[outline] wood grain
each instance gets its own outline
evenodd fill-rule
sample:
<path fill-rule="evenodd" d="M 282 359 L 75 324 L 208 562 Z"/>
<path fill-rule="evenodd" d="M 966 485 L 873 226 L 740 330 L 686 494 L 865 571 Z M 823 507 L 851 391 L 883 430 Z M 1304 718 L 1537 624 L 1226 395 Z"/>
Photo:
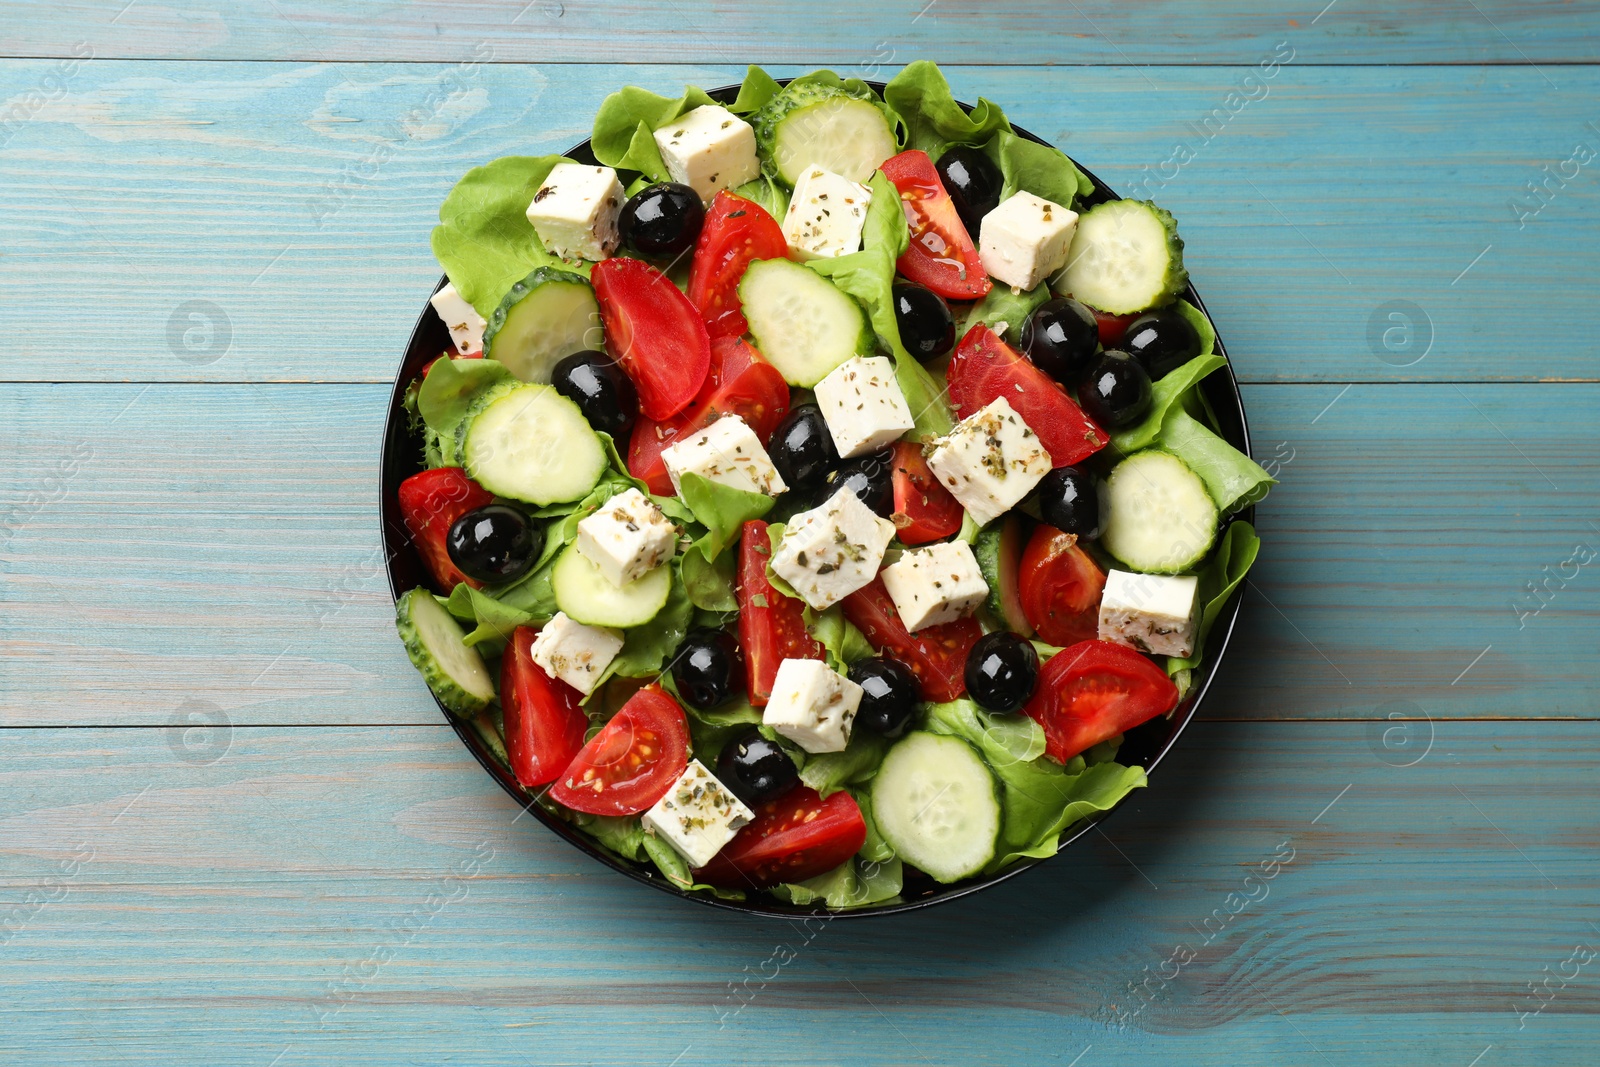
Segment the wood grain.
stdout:
<path fill-rule="evenodd" d="M 404 1063 L 700 1063 L 855 1064 L 1069 1062 L 1091 1044 L 1085 1063 L 1466 1063 L 1492 1042 L 1497 1063 L 1584 1063 L 1600 996 L 1590 968 L 1533 1017 L 1527 988 L 1596 937 L 1587 920 L 1599 885 L 1594 826 L 1596 737 L 1590 723 L 1442 723 L 1430 753 L 1409 769 L 1375 760 L 1359 724 L 1204 724 L 1197 724 L 1145 794 L 1054 863 L 976 897 L 890 921 L 802 926 L 701 910 L 620 879 L 517 815 L 443 727 L 233 730 L 221 757 L 205 765 L 176 759 L 162 730 L 11 730 L 0 766 L 0 893 L 7 897 L 4 1050 L 20 1062 L 93 1062 L 114 1041 L 118 1061 L 140 1064 Z M 1175 978 L 1132 992 L 1183 944 L 1196 954 Z"/>
<path fill-rule="evenodd" d="M 190 697 L 212 701 L 239 723 L 435 722 L 438 716 L 394 636 L 377 519 L 377 440 L 389 392 L 383 386 L 19 385 L 0 395 L 0 434 L 18 490 L 6 519 L 7 609 L 0 617 L 5 725 L 158 725 Z M 1399 709 L 1411 717 L 1597 717 L 1591 663 L 1600 589 L 1592 564 L 1571 563 L 1574 545 L 1600 546 L 1600 471 L 1587 441 L 1600 403 L 1600 385 L 1417 385 L 1255 385 L 1244 390 L 1258 454 L 1282 479 L 1257 516 L 1264 547 L 1230 664 L 1204 714 L 1220 718 L 1379 718 Z"/>
<path fill-rule="evenodd" d="M 61 97 L 43 103 L 0 150 L 0 283 L 8 292 L 0 323 L 11 342 L 0 376 L 10 380 L 387 381 L 438 271 L 427 245 L 440 200 L 469 167 L 507 153 L 559 151 L 584 137 L 599 100 L 625 82 L 674 93 L 687 81 L 710 85 L 738 79 L 736 66 L 497 66 L 257 63 L 144 64 L 99 59 L 80 67 Z M 1250 381 L 1593 380 L 1600 305 L 1576 295 L 1600 245 L 1592 165 L 1549 191 L 1539 214 L 1518 217 L 1511 203 L 1541 204 L 1525 189 L 1584 143 L 1600 151 L 1600 69 L 1320 67 L 1295 62 L 1207 139 L 1194 130 L 1245 85 L 1246 68 L 965 68 L 951 71 L 957 93 L 1001 100 L 1018 123 L 1059 142 L 1124 193 L 1153 195 L 1182 220 L 1191 270 L 1245 379 Z M 16 61 L 0 65 L 0 102 L 22 100 L 48 78 L 53 63 Z M 1180 141 L 1197 153 L 1185 166 L 1169 163 Z M 1409 317 L 1391 321 L 1387 304 L 1407 300 Z"/>
<path fill-rule="evenodd" d="M 1089 0 L 1064 5 L 1038 0 L 999 4 L 970 0 L 903 0 L 870 8 L 840 0 L 805 3 L 626 3 L 573 0 L 375 3 L 276 0 L 168 6 L 124 0 L 27 0 L 9 5 L 3 56 L 70 56 L 73 43 L 88 40 L 104 58 L 452 61 L 489 52 L 496 63 L 636 62 L 785 62 L 864 66 L 929 58 L 951 64 L 1171 64 L 1253 62 L 1279 40 L 1293 36 L 1314 63 L 1555 63 L 1592 61 L 1600 44 L 1600 23 L 1591 7 L 1548 0 L 1520 5 L 1502 0 L 1388 3 L 1359 0 L 1286 6 L 1266 0 L 1237 0 L 1205 6 Z"/>

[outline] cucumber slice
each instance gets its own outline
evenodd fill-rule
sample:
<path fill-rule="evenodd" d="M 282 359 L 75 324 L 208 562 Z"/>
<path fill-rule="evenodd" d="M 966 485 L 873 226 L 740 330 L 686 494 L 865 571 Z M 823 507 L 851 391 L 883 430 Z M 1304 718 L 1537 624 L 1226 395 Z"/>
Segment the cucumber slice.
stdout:
<path fill-rule="evenodd" d="M 605 450 L 576 405 L 549 386 L 506 381 L 488 391 L 474 403 L 462 421 L 457 453 L 470 476 L 494 494 L 540 505 L 579 500 L 594 488 L 607 465 Z"/>
<path fill-rule="evenodd" d="M 1020 560 L 1026 544 L 1027 531 L 1025 519 L 1013 512 L 999 522 L 990 524 L 979 533 L 973 548 L 982 575 L 989 588 L 986 609 L 1006 628 L 1024 637 L 1030 637 L 1035 629 L 1027 620 L 1020 602 Z"/>
<path fill-rule="evenodd" d="M 1155 449 L 1139 452 L 1118 464 L 1104 484 L 1109 518 L 1099 544 L 1133 570 L 1150 573 L 1177 573 L 1200 563 L 1216 540 L 1219 515 L 1202 479 L 1171 453 Z"/>
<path fill-rule="evenodd" d="M 569 354 L 588 349 L 599 349 L 603 341 L 602 321 L 592 288 L 581 275 L 553 268 L 538 268 L 511 288 L 491 317 L 484 334 L 484 355 L 504 365 L 516 378 L 528 383 L 549 384 L 555 363 Z"/>
<path fill-rule="evenodd" d="M 1183 243 L 1171 214 L 1149 202 L 1122 200 L 1099 204 L 1080 215 L 1068 255 L 1068 265 L 1051 285 L 1055 290 L 1111 314 L 1126 314 L 1167 303 L 1187 286 L 1188 276 L 1183 264 Z"/>
<path fill-rule="evenodd" d="M 760 351 L 793 387 L 811 388 L 835 368 L 857 355 L 873 354 L 874 336 L 860 305 L 821 275 L 787 259 L 776 259 L 751 262 L 738 286 L 744 314 Z"/>
<path fill-rule="evenodd" d="M 550 573 L 551 586 L 559 609 L 574 620 L 588 625 L 621 628 L 643 625 L 655 617 L 665 605 L 671 589 L 671 569 L 669 564 L 664 564 L 622 587 L 615 586 L 593 562 L 577 550 L 575 545 L 564 550 Z"/>
<path fill-rule="evenodd" d="M 440 702 L 451 712 L 466 717 L 484 709 L 495 696 L 494 684 L 478 650 L 465 644 L 465 633 L 452 615 L 426 589 L 416 588 L 403 593 L 396 605 L 397 627 L 409 657 Z"/>
<path fill-rule="evenodd" d="M 889 751 L 872 782 L 871 807 L 879 831 L 898 856 L 942 882 L 953 882 L 977 873 L 994 857 L 1001 812 L 996 781 L 973 747 L 959 738 L 919 731 L 908 734 Z"/>
<path fill-rule="evenodd" d="M 883 109 L 873 100 L 855 96 L 843 89 L 818 83 L 803 83 L 789 86 L 772 99 L 751 119 L 761 154 L 778 176 L 792 187 L 807 167 L 814 164 L 851 180 L 864 183 L 879 166 L 898 151 L 897 140 Z"/>

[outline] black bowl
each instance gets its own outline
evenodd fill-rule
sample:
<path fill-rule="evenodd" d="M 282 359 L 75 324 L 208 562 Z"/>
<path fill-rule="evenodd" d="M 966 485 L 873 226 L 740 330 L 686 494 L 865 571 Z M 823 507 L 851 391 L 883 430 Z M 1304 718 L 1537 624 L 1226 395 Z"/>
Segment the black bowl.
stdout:
<path fill-rule="evenodd" d="M 827 914 L 843 918 L 879 916 L 917 909 L 963 897 L 1031 870 L 1049 860 L 1021 862 L 996 876 L 943 885 L 924 878 L 908 882 L 899 902 L 835 912 L 823 907 L 795 907 L 761 895 L 739 903 L 683 891 L 672 885 L 651 866 L 632 863 L 607 852 L 568 823 L 534 803 L 530 795 L 490 753 L 472 726 L 446 713 L 441 704 L 441 712 L 486 771 L 542 824 L 594 859 L 631 878 L 682 899 L 742 913 L 780 917 Z M 407 386 L 427 363 L 451 346 L 447 329 L 426 301 L 396 376 L 389 407 L 381 459 L 381 516 L 391 589 L 396 599 L 407 589 L 430 584 L 427 569 L 412 546 L 397 506 L 398 484 L 421 469 L 421 441 L 412 433 L 402 404 Z M 1242 583 L 1207 637 L 1205 671 L 1176 712 L 1129 731 L 1118 754 L 1119 762 L 1153 771 L 1184 730 L 1204 698 L 1229 645 L 1242 602 Z M 1204 379 L 1201 388 L 1217 419 L 1222 437 L 1248 455 L 1251 449 L 1242 399 L 1230 365 Z M 1061 837 L 1061 850 L 1083 836 L 1110 811 L 1079 822 Z M 1120 198 L 1082 165 L 1078 165 L 1096 188 L 1084 202 L 1091 204 Z M 586 139 L 565 154 L 581 162 L 596 163 Z M 712 98 L 727 104 L 737 96 L 738 85 L 711 90 Z M 1184 297 L 1205 314 L 1205 307 L 1191 284 Z M 1018 127 L 1015 134 L 1042 145 L 1045 141 Z M 1253 505 L 1232 517 L 1253 521 Z M 1215 350 L 1227 357 L 1220 335 Z M 884 83 L 868 83 L 881 93 Z M 435 292 L 448 281 L 442 277 Z"/>

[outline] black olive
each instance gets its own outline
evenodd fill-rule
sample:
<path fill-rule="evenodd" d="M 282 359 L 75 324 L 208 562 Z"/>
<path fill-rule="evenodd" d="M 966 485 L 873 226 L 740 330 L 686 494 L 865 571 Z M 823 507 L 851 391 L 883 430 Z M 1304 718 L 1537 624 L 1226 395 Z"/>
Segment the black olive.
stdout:
<path fill-rule="evenodd" d="M 919 362 L 927 362 L 948 353 L 954 346 L 956 340 L 954 319 L 944 299 L 927 288 L 909 283 L 896 283 L 892 289 L 895 314 L 902 344 Z"/>
<path fill-rule="evenodd" d="M 829 471 L 839 464 L 839 457 L 830 432 L 818 405 L 809 403 L 796 406 L 781 420 L 768 443 L 768 452 L 772 463 L 791 490 L 806 492 L 816 489 L 822 485 Z"/>
<path fill-rule="evenodd" d="M 883 518 L 890 518 L 894 511 L 892 464 L 893 450 L 891 449 L 844 461 L 828 474 L 818 498 L 818 504 L 824 501 L 843 487 L 847 487 L 871 510 Z"/>
<path fill-rule="evenodd" d="M 863 688 L 863 694 L 854 723 L 855 728 L 892 739 L 902 735 L 914 719 L 920 695 L 916 678 L 909 668 L 897 660 L 876 657 L 857 661 L 849 667 L 848 678 Z"/>
<path fill-rule="evenodd" d="M 1074 534 L 1081 539 L 1093 539 L 1099 536 L 1103 528 L 1100 498 L 1094 477 L 1086 468 L 1063 467 L 1053 470 L 1042 479 L 1037 490 L 1037 500 L 1041 516 L 1046 523 L 1066 533 Z"/>
<path fill-rule="evenodd" d="M 752 807 L 785 794 L 798 784 L 799 776 L 793 761 L 781 747 L 753 728 L 726 743 L 716 762 L 716 777 L 733 794 Z"/>
<path fill-rule="evenodd" d="M 648 257 L 676 256 L 694 248 L 704 222 L 704 209 L 698 194 L 689 186 L 670 182 L 650 185 L 629 198 L 618 216 L 618 230 L 623 246 L 638 255 Z"/>
<path fill-rule="evenodd" d="M 1103 353 L 1093 364 L 1078 391 L 1079 400 L 1083 408 L 1101 427 L 1115 430 L 1131 425 L 1143 417 L 1150 406 L 1152 395 L 1150 378 L 1140 363 L 1124 351 L 1110 350 Z"/>
<path fill-rule="evenodd" d="M 983 708 L 995 713 L 1011 713 L 1020 710 L 1032 696 L 1037 681 L 1039 664 L 1037 652 L 1028 640 L 1012 632 L 996 632 L 985 635 L 970 650 L 965 669 L 965 681 L 969 696 Z"/>
<path fill-rule="evenodd" d="M 589 350 L 572 354 L 558 362 L 552 372 L 552 383 L 558 393 L 574 402 L 594 430 L 607 433 L 619 442 L 619 447 L 626 449 L 626 435 L 638 416 L 637 392 L 631 380 L 620 366 L 606 353 Z"/>
<path fill-rule="evenodd" d="M 938 160 L 936 169 L 942 184 L 952 200 L 969 236 L 977 243 L 982 218 L 999 205 L 1004 179 L 999 167 L 978 149 L 965 146 L 956 146 L 945 152 Z"/>
<path fill-rule="evenodd" d="M 1194 326 L 1175 309 L 1166 309 L 1141 316 L 1129 324 L 1122 340 L 1122 346 L 1144 366 L 1152 381 L 1157 381 L 1200 354 L 1201 343 L 1200 336 Z"/>
<path fill-rule="evenodd" d="M 452 524 L 447 536 L 447 554 L 457 568 L 468 577 L 484 583 L 504 583 L 519 577 L 527 571 L 543 548 L 544 536 L 519 509 L 507 505 L 491 504 L 467 512 Z"/>
<path fill-rule="evenodd" d="M 680 696 L 697 709 L 709 710 L 727 701 L 737 689 L 744 686 L 744 672 L 737 645 L 730 634 L 720 630 L 701 628 L 688 632 L 672 665 L 673 678 Z"/>
<path fill-rule="evenodd" d="M 1098 328 L 1093 312 L 1076 300 L 1062 297 L 1049 300 L 1039 306 L 1024 321 L 1020 335 L 1021 349 L 1034 364 L 1057 381 L 1070 388 L 1077 384 L 1099 346 Z"/>

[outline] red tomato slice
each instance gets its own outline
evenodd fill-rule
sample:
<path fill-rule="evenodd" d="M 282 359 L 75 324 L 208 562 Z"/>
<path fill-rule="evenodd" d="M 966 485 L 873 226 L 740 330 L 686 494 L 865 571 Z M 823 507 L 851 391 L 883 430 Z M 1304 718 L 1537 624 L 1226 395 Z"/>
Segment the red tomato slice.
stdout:
<path fill-rule="evenodd" d="M 767 523 L 758 519 L 745 522 L 741 532 L 737 597 L 739 609 L 739 635 L 746 664 L 748 697 L 752 706 L 763 707 L 768 703 L 779 666 L 784 659 L 825 659 L 825 648 L 806 631 L 802 602 L 773 590 L 765 574 L 771 550 Z"/>
<path fill-rule="evenodd" d="M 893 519 L 901 542 L 908 545 L 916 545 L 952 536 L 960 530 L 963 519 L 963 508 L 932 473 L 923 456 L 921 446 L 908 440 L 895 443 L 891 467 L 894 502 Z"/>
<path fill-rule="evenodd" d="M 711 358 L 706 380 L 694 404 L 684 412 L 660 422 L 642 418 L 637 421 L 631 435 L 627 461 L 630 473 L 647 484 L 655 495 L 672 495 L 673 488 L 660 454 L 680 436 L 705 428 L 726 414 L 740 414 L 764 445 L 789 409 L 790 391 L 781 374 L 749 344 L 735 337 L 716 337 L 711 340 Z"/>
<path fill-rule="evenodd" d="M 658 686 L 651 685 L 634 694 L 595 737 L 588 742 L 559 776 L 549 791 L 550 798 L 573 810 L 599 815 L 628 815 L 643 812 L 663 797 L 686 769 L 689 734 L 682 708 Z"/>
<path fill-rule="evenodd" d="M 798 785 L 783 796 L 758 806 L 754 817 L 708 865 L 695 872 L 696 880 L 707 884 L 741 888 L 763 888 L 783 883 L 794 883 L 825 873 L 848 861 L 865 843 L 866 825 L 858 805 L 848 792 L 835 792 L 824 800 L 814 789 Z"/>
<path fill-rule="evenodd" d="M 1158 665 L 1130 648 L 1092 639 L 1065 648 L 1043 665 L 1035 694 L 1023 710 L 1042 725 L 1047 738 L 1046 755 L 1062 763 L 1098 743 L 1106 741 L 1176 707 L 1179 690 Z"/>
<path fill-rule="evenodd" d="M 981 263 L 980 257 L 927 153 L 915 149 L 904 151 L 884 162 L 881 169 L 899 192 L 910 229 L 910 242 L 907 250 L 896 263 L 899 273 L 947 298 L 961 300 L 980 299 L 991 290 L 991 282 Z"/>
<path fill-rule="evenodd" d="M 742 337 L 748 329 L 736 287 L 750 262 L 757 260 L 785 258 L 789 248 L 779 225 L 766 210 L 756 203 L 727 191 L 719 191 L 707 211 L 692 261 L 687 295 L 690 301 L 700 312 L 712 337 L 723 336 Z"/>
<path fill-rule="evenodd" d="M 465 513 L 493 502 L 493 495 L 473 481 L 461 468 L 448 467 L 425 470 L 408 478 L 398 487 L 398 500 L 404 521 L 414 544 L 434 578 L 439 592 L 449 593 L 458 582 L 466 582 L 474 589 L 482 584 L 468 578 L 457 569 L 448 556 L 447 537 L 451 525 Z"/>
<path fill-rule="evenodd" d="M 1110 441 L 1106 433 L 1089 418 L 1059 384 L 1004 342 L 983 323 L 976 323 L 960 342 L 946 372 L 950 399 L 964 419 L 1002 395 L 1036 433 L 1056 468 L 1077 464 L 1101 449 Z"/>
<path fill-rule="evenodd" d="M 1096 320 L 1099 338 L 1102 345 L 1107 348 L 1115 347 L 1124 338 L 1127 327 L 1136 319 L 1147 312 L 1140 311 L 1124 315 L 1114 315 L 1091 308 Z"/>
<path fill-rule="evenodd" d="M 502 658 L 500 700 L 504 713 L 504 738 L 511 767 L 520 785 L 531 788 L 555 780 L 583 748 L 588 722 L 578 691 L 559 679 L 553 679 L 532 660 L 531 648 L 538 630 L 525 626 L 516 628 Z"/>
<path fill-rule="evenodd" d="M 1043 641 L 1053 645 L 1064 646 L 1095 638 L 1098 631 L 1098 610 L 1106 576 L 1093 559 L 1077 544 L 1077 537 L 1041 523 L 1034 531 L 1022 556 L 1019 567 L 1020 600 L 1024 615 Z"/>
<path fill-rule="evenodd" d="M 590 274 L 602 317 L 608 347 L 636 386 L 642 411 L 649 419 L 662 420 L 676 414 L 691 404 L 706 378 L 710 357 L 709 337 L 698 310 L 661 272 L 637 259 L 617 257 L 596 263 Z"/>
<path fill-rule="evenodd" d="M 982 635 L 982 628 L 973 617 L 928 627 L 913 634 L 907 632 L 881 578 L 875 578 L 871 583 L 846 597 L 842 604 L 844 616 L 862 632 L 872 646 L 884 655 L 903 662 L 917 678 L 922 698 L 934 702 L 947 702 L 963 696 L 966 691 L 964 673 L 968 654 Z"/>

